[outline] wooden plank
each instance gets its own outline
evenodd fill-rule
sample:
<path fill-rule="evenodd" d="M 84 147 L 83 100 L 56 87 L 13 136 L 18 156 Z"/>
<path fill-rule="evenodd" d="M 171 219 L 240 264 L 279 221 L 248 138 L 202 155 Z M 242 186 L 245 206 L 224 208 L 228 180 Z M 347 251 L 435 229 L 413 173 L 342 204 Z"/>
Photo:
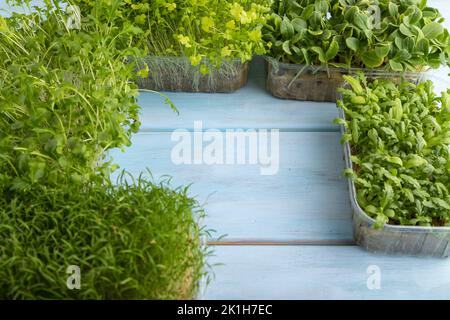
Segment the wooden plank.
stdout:
<path fill-rule="evenodd" d="M 171 150 L 175 143 L 170 140 L 170 133 L 155 133 L 139 134 L 133 137 L 133 145 L 123 153 L 116 150 L 110 153 L 117 163 L 135 176 L 145 171 L 147 167 L 151 168 L 155 179 L 164 175 L 173 176 L 173 186 L 186 185 L 192 183 L 191 194 L 198 197 L 201 202 L 208 201 L 205 206 L 208 216 L 205 221 L 208 227 L 217 230 L 216 236 L 227 234 L 226 240 L 264 239 L 277 240 L 347 240 L 352 238 L 351 221 L 351 212 L 346 182 L 342 177 L 343 163 L 341 146 L 339 144 L 339 133 L 280 133 L 280 165 L 278 173 L 272 176 L 262 176 L 257 165 L 174 165 L 171 160 Z"/>
<path fill-rule="evenodd" d="M 257 57 L 251 66 L 248 85 L 232 94 L 179 93 L 166 93 L 177 107 L 181 114 L 177 115 L 164 103 L 165 99 L 157 94 L 141 93 L 139 97 L 139 103 L 142 108 L 141 113 L 141 131 L 163 131 L 167 129 L 186 128 L 192 128 L 195 121 L 203 121 L 205 128 L 225 129 L 230 128 L 276 128 L 284 130 L 307 131 L 339 131 L 338 127 L 332 124 L 333 119 L 337 117 L 337 110 L 334 103 L 303 102 L 279 99 L 272 96 L 265 89 L 265 70 L 263 58 Z"/>
<path fill-rule="evenodd" d="M 16 13 L 28 13 L 34 11 L 28 9 L 27 6 L 11 6 L 3 0 L 4 1 L 0 1 L 0 16 L 9 17 L 13 12 Z M 44 7 L 44 0 L 30 0 L 29 3 L 29 7 L 32 8 L 36 6 L 40 7 Z"/>
<path fill-rule="evenodd" d="M 356 241 L 347 239 L 338 240 L 334 239 L 330 240 L 323 240 L 319 239 L 313 240 L 277 240 L 258 238 L 260 239 L 231 240 L 221 240 L 223 239 L 217 241 L 213 240 L 207 241 L 207 244 L 211 246 L 296 246 L 300 245 L 315 246 L 321 246 L 325 245 L 332 246 L 354 246 Z"/>
<path fill-rule="evenodd" d="M 275 247 L 265 246 L 214 246 L 215 256 L 210 258 L 210 264 L 225 264 L 214 266 L 215 278 L 200 297 L 206 299 L 450 299 L 450 259 L 434 259 L 411 257 L 375 255 L 362 250 L 356 246 L 313 246 L 279 246 Z M 370 274 L 366 271 L 370 266 L 377 266 L 380 271 L 380 289 L 369 290 L 367 284 Z"/>
<path fill-rule="evenodd" d="M 279 99 L 272 96 L 265 89 L 264 68 L 260 59 L 251 65 L 251 74 L 247 86 L 232 94 L 179 93 L 166 93 L 179 110 L 179 114 L 174 113 L 165 102 L 165 98 L 158 94 L 146 93 L 141 93 L 139 97 L 139 103 L 141 107 L 141 132 L 160 131 L 168 131 L 180 128 L 192 129 L 195 121 L 202 121 L 205 129 L 252 128 L 275 128 L 284 131 L 313 132 L 317 131 L 328 132 L 336 132 L 340 129 L 331 123 L 337 116 L 337 109 L 334 103 L 306 102 L 300 101 Z M 449 71 L 448 67 L 429 72 L 429 74 L 445 79 Z"/>

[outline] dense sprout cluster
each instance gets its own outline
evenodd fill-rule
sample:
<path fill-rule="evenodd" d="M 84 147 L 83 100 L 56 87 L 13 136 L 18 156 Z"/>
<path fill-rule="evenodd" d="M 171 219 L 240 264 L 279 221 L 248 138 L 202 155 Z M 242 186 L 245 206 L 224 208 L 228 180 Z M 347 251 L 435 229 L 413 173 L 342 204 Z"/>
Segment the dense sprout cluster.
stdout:
<path fill-rule="evenodd" d="M 340 89 L 343 99 L 337 103 L 345 112 L 348 121 L 341 119 L 336 121 L 346 126 L 347 131 L 342 141 L 350 141 L 352 153 L 353 170 L 349 169 L 347 173 L 354 181 L 357 187 L 357 200 L 366 213 L 377 220 L 377 227 L 387 223 L 406 225 L 437 226 L 450 226 L 450 89 L 438 96 L 434 91 L 432 81 L 427 81 L 416 85 L 409 82 L 403 82 L 399 85 L 390 80 L 377 80 L 368 82 L 364 76 L 355 77 L 345 76 L 350 88 Z"/>
<path fill-rule="evenodd" d="M 385 68 L 397 71 L 410 70 L 419 71 L 429 67 L 436 68 L 450 63 L 450 39 L 448 31 L 442 25 L 443 19 L 438 10 L 427 6 L 427 0 L 279 0 L 275 0 L 272 6 L 272 14 L 264 31 L 264 37 L 270 48 L 269 55 L 282 62 L 313 65 L 328 65 L 339 67 Z"/>

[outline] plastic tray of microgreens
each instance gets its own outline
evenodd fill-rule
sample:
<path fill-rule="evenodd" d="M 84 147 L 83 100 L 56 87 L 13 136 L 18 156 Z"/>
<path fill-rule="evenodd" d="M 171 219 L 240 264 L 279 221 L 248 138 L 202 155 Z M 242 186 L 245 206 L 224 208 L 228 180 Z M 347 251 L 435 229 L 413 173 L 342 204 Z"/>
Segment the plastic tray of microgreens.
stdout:
<path fill-rule="evenodd" d="M 342 86 L 344 82 L 343 75 L 363 72 L 370 77 L 383 77 L 392 75 L 399 78 L 399 76 L 384 70 L 372 69 L 350 68 L 339 68 L 328 66 L 317 66 L 298 64 L 282 63 L 271 57 L 265 57 L 268 64 L 268 72 L 266 86 L 268 91 L 276 97 L 286 99 L 321 102 L 336 102 L 338 96 L 337 89 Z M 401 75 L 405 78 L 415 81 L 424 77 L 424 73 L 414 72 L 406 72 Z"/>
<path fill-rule="evenodd" d="M 144 68 L 144 63 L 147 64 L 149 72 L 147 77 L 138 79 L 138 86 L 143 89 L 158 91 L 200 92 L 211 93 L 231 93 L 241 88 L 247 83 L 248 75 L 248 63 L 243 63 L 239 60 L 228 61 L 223 60 L 220 67 L 204 63 L 203 66 L 208 72 L 202 72 L 202 66 L 193 66 L 187 57 L 171 57 L 149 56 L 140 61 L 139 66 Z"/>
<path fill-rule="evenodd" d="M 353 228 L 354 238 L 357 244 L 368 251 L 390 254 L 399 254 L 421 256 L 448 257 L 450 253 L 450 99 L 449 81 L 429 75 L 420 81 L 408 81 L 403 79 L 400 83 L 390 80 L 377 79 L 367 80 L 367 85 L 346 81 L 338 98 L 338 107 L 341 117 L 335 121 L 341 125 L 351 204 L 353 208 Z"/>

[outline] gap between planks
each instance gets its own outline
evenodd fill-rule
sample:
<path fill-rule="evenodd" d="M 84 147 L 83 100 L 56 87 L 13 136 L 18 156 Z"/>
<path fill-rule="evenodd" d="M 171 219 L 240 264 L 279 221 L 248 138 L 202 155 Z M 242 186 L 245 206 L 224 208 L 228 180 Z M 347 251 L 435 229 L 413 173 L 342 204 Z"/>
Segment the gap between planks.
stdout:
<path fill-rule="evenodd" d="M 255 128 L 213 128 L 220 132 L 225 132 L 228 130 L 245 130 L 243 131 L 250 130 L 277 130 L 282 133 L 287 132 L 311 133 L 324 132 L 340 132 L 340 127 L 321 127 L 299 128 Z M 156 133 L 163 133 L 172 132 L 181 128 L 153 128 L 149 129 L 145 128 L 139 130 L 135 135 L 143 134 Z M 194 128 L 182 128 L 188 132 L 194 132 Z M 211 129 L 206 127 L 201 130 L 201 133 Z"/>
<path fill-rule="evenodd" d="M 333 240 L 283 240 L 257 239 L 253 240 L 249 239 L 247 240 L 211 240 L 206 243 L 210 246 L 354 246 L 356 245 L 355 241 L 351 239 Z"/>

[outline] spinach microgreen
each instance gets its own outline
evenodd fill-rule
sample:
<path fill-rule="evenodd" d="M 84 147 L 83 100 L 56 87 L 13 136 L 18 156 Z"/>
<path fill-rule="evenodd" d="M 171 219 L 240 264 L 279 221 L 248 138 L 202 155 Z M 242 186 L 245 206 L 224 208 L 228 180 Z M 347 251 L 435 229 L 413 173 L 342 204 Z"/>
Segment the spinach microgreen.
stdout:
<path fill-rule="evenodd" d="M 342 68 L 382 68 L 398 71 L 422 71 L 428 67 L 435 68 L 450 63 L 450 53 L 449 49 L 450 39 L 448 30 L 442 26 L 443 19 L 438 10 L 427 6 L 427 0 L 283 0 L 274 0 L 272 7 L 272 14 L 264 29 L 264 37 L 270 50 L 269 55 L 282 62 L 299 64 L 332 66 Z"/>

